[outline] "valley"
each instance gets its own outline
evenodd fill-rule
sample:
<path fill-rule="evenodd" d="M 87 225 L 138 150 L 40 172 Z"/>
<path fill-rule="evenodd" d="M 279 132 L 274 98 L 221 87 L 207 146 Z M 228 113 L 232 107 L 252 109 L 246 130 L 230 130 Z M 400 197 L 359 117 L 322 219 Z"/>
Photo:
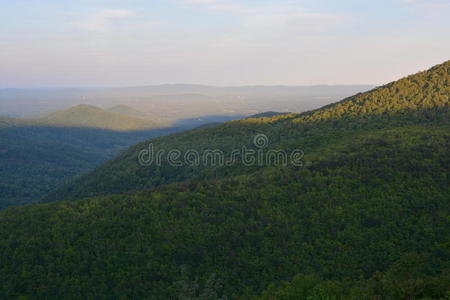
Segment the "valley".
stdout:
<path fill-rule="evenodd" d="M 4 284 L 0 297 L 72 298 L 185 299 L 446 299 L 450 282 L 449 229 L 450 119 L 449 98 L 450 61 L 430 69 L 318 109 L 298 114 L 270 114 L 195 129 L 155 138 L 137 144 L 92 171 L 68 181 L 44 197 L 45 204 L 8 208 L 0 212 L 0 279 Z M 202 155 L 209 149 L 220 149 L 226 153 L 243 146 L 257 150 L 253 137 L 263 133 L 270 141 L 266 150 L 277 149 L 289 152 L 300 148 L 304 153 L 303 164 L 295 166 L 260 165 L 246 166 L 240 159 L 233 166 L 174 166 L 164 160 L 161 165 L 141 166 L 138 160 L 139 153 L 151 143 L 157 149 L 195 150 Z"/>

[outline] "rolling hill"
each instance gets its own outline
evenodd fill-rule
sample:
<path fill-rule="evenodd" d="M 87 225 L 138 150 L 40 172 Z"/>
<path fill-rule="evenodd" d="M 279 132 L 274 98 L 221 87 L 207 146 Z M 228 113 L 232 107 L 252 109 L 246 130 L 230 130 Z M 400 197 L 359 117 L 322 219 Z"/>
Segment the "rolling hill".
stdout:
<path fill-rule="evenodd" d="M 26 296 L 37 298 L 94 298 L 102 296 L 110 298 L 140 298 L 169 299 L 207 295 L 209 299 L 236 298 L 251 299 L 302 299 L 372 299 L 378 297 L 385 299 L 443 299 L 448 291 L 450 263 L 448 250 L 449 222 L 449 126 L 441 128 L 405 128 L 367 133 L 337 151 L 318 160 L 310 167 L 298 170 L 294 168 L 270 169 L 249 175 L 163 186 L 153 191 L 26 207 L 12 207 L 0 213 L 0 245 L 1 253 L 0 277 L 5 287 L 0 292 L 3 298 Z"/>
<path fill-rule="evenodd" d="M 138 155 L 152 144 L 155 152 L 162 150 L 166 153 L 174 149 L 185 153 L 192 149 L 202 154 L 209 149 L 219 149 L 225 153 L 225 157 L 230 157 L 232 150 L 244 146 L 256 150 L 253 141 L 255 135 L 262 133 L 269 137 L 268 149 L 286 149 L 291 150 L 298 147 L 306 153 L 314 153 L 332 142 L 351 137 L 355 134 L 371 129 L 400 127 L 398 126 L 445 124 L 449 123 L 449 98 L 450 92 L 449 83 L 450 61 L 427 70 L 367 92 L 356 95 L 320 109 L 300 114 L 290 114 L 274 116 L 269 118 L 250 118 L 205 128 L 201 128 L 144 142 L 131 148 L 106 164 L 62 187 L 46 197 L 45 202 L 60 199 L 78 199 L 90 196 L 111 194 L 151 188 L 162 184 L 188 180 L 195 177 L 206 178 L 254 172 L 257 167 L 244 167 L 239 162 L 231 166 L 214 167 L 201 165 L 195 168 L 189 166 L 177 167 L 170 166 L 165 160 L 161 166 L 142 167 L 138 161 Z"/>
<path fill-rule="evenodd" d="M 149 117 L 148 115 L 131 107 L 127 105 L 119 104 L 121 105 L 118 105 L 108 108 L 107 111 L 124 115 L 126 115 L 141 118 L 145 119 Z"/>
<path fill-rule="evenodd" d="M 112 106 L 121 105 L 132 107 L 150 116 L 148 119 L 163 123 L 170 123 L 184 119 L 217 116 L 250 115 L 266 111 L 292 111 L 301 112 L 319 107 L 339 100 L 353 94 L 371 89 L 373 86 L 254 86 L 232 87 L 224 87 L 178 84 L 168 84 L 155 86 L 114 88 L 56 89 L 0 89 L 0 111 L 2 115 L 26 117 L 48 114 L 49 112 L 66 109 L 81 103 L 107 108 Z"/>
<path fill-rule="evenodd" d="M 153 139 L 135 146 L 88 174 L 58 189 L 47 200 L 76 200 L 8 208 L 0 213 L 0 298 L 153 299 L 446 299 L 450 292 L 450 204 L 450 127 L 449 94 L 450 61 L 430 69 L 312 112 L 242 120 Z M 138 163 L 139 153 L 148 148 L 150 142 L 156 150 L 196 151 L 204 159 L 207 149 L 219 149 L 226 155 L 244 147 L 253 150 L 280 150 L 286 153 L 304 153 L 295 164 L 247 163 L 239 155 L 233 165 L 176 166 L 168 157 L 158 165 L 144 166 Z"/>
<path fill-rule="evenodd" d="M 68 109 L 55 112 L 43 117 L 35 119 L 23 119 L 19 121 L 19 124 L 24 122 L 28 125 L 35 126 L 74 127 L 75 128 L 91 128 L 112 130 L 119 131 L 132 131 L 159 128 L 164 127 L 152 121 L 113 112 L 106 111 L 100 108 L 91 105 L 81 104 Z"/>
<path fill-rule="evenodd" d="M 86 172 L 106 161 L 132 145 L 146 139 L 174 132 L 181 129 L 171 128 L 164 128 L 153 122 L 108 112 L 95 107 L 81 105 L 70 109 L 53 113 L 45 117 L 36 119 L 0 118 L 0 209 L 12 205 L 35 203 L 45 194 L 69 178 Z"/>
<path fill-rule="evenodd" d="M 131 131 L 144 130 L 167 127 L 154 121 L 119 113 L 104 110 L 100 108 L 91 105 L 81 104 L 65 110 L 57 111 L 39 118 L 22 118 L 0 117 L 0 128 L 19 126 L 30 126 L 78 128 L 90 128 L 111 130 L 118 131 Z"/>

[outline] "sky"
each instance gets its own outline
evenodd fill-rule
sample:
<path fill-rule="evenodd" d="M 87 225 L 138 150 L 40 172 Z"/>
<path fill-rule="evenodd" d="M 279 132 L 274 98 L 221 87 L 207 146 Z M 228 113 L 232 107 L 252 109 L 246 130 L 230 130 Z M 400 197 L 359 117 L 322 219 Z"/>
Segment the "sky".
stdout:
<path fill-rule="evenodd" d="M 450 0 L 207 0 L 13 0 L 0 0 L 0 88 L 132 86 L 177 83 L 217 85 L 305 85 L 328 84 L 383 84 L 422 70 L 450 59 Z"/>

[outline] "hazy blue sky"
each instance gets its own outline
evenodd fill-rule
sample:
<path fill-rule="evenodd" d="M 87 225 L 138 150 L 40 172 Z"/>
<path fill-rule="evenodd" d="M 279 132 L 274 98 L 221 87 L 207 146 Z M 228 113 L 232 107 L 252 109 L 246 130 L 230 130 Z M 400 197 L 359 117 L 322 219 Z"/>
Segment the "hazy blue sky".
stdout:
<path fill-rule="evenodd" d="M 115 86 L 169 83 L 194 83 L 224 85 L 265 84 L 306 85 L 315 84 L 381 84 L 450 59 L 450 0 L 203 0 L 107 0 L 0 0 L 0 87 L 104 86 Z"/>

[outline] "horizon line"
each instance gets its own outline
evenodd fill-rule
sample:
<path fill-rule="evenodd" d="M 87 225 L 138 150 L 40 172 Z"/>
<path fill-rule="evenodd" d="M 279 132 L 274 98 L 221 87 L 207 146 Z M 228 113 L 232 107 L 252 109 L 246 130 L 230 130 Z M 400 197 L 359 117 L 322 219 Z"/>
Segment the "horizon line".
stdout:
<path fill-rule="evenodd" d="M 272 87 L 297 88 L 304 87 L 344 87 L 359 86 L 363 86 L 374 87 L 382 85 L 380 84 L 322 84 L 300 85 L 278 84 L 272 84 L 268 85 L 260 84 L 230 85 L 213 85 L 194 83 L 163 83 L 161 84 L 135 85 L 100 86 L 50 86 L 28 87 L 0 87 L 0 90 L 45 90 L 54 89 L 52 90 L 61 89 L 99 89 L 130 88 L 159 87 L 170 86 L 184 86 L 201 87 L 224 88 L 249 88 Z"/>

